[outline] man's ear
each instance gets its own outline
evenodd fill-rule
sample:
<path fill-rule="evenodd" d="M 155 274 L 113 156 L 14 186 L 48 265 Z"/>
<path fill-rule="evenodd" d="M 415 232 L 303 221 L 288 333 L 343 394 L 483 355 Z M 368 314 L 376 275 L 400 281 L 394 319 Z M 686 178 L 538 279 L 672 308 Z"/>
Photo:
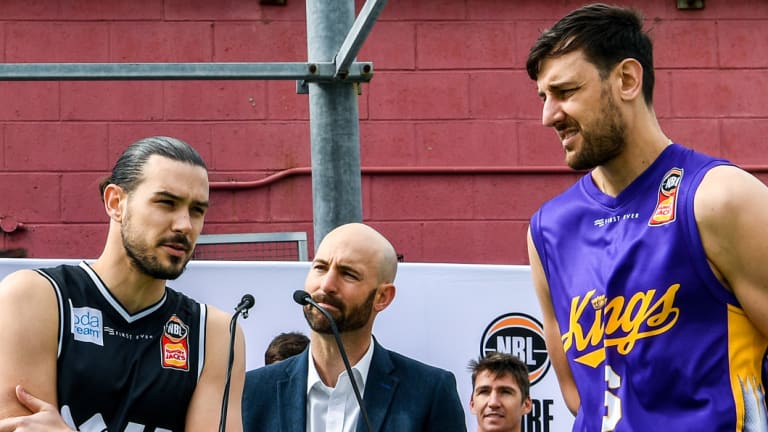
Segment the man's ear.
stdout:
<path fill-rule="evenodd" d="M 122 187 L 114 184 L 108 184 L 104 190 L 103 199 L 106 211 L 110 218 L 116 222 L 121 222 L 123 215 L 125 202 L 127 199 L 127 195 Z"/>
<path fill-rule="evenodd" d="M 642 65 L 635 59 L 631 58 L 627 58 L 618 64 L 615 69 L 618 79 L 620 96 L 622 100 L 629 101 L 638 98 L 642 98 L 643 69 Z"/>
<path fill-rule="evenodd" d="M 380 312 L 389 306 L 394 299 L 396 293 L 396 289 L 394 284 L 390 283 L 385 283 L 380 285 L 377 289 L 377 293 L 374 302 L 374 309 L 376 312 Z"/>
<path fill-rule="evenodd" d="M 523 415 L 530 413 L 532 409 L 532 400 L 529 396 L 524 402 L 523 400 Z"/>

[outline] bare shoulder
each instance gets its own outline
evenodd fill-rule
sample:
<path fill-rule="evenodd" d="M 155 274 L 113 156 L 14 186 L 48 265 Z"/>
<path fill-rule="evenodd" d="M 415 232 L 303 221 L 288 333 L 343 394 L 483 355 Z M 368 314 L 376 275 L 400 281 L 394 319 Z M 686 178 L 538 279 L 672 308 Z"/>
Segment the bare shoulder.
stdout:
<path fill-rule="evenodd" d="M 696 221 L 707 258 L 713 270 L 724 284 L 743 300 L 742 292 L 758 288 L 762 291 L 768 290 L 763 281 L 768 280 L 768 266 L 754 266 L 753 263 L 765 262 L 768 258 L 768 188 L 761 180 L 734 166 L 720 166 L 709 170 L 695 194 L 694 207 Z"/>
<path fill-rule="evenodd" d="M 231 315 L 214 306 L 208 304 L 206 305 L 207 313 L 207 322 L 206 327 L 209 335 L 213 335 L 220 336 L 224 333 L 228 333 L 229 329 L 229 323 L 231 319 Z"/>
<path fill-rule="evenodd" d="M 8 275 L 0 281 L 0 305 L 7 307 L 23 307 L 26 305 L 34 304 L 33 301 L 43 301 L 44 304 L 37 303 L 37 306 L 44 306 L 46 302 L 55 307 L 56 296 L 49 281 L 45 277 L 33 270 L 29 269 L 22 269 Z"/>
<path fill-rule="evenodd" d="M 541 259 L 534 243 L 530 226 L 527 233 L 527 246 L 531 271 L 534 287 L 541 303 L 542 303 L 542 307 L 549 306 L 551 302 L 548 283 L 545 276 Z"/>
<path fill-rule="evenodd" d="M 696 192 L 694 203 L 697 222 L 713 224 L 727 224 L 732 220 L 739 217 L 748 218 L 757 216 L 753 214 L 737 214 L 732 212 L 753 209 L 759 209 L 768 206 L 768 202 L 760 199 L 768 196 L 768 189 L 764 183 L 749 173 L 735 166 L 719 166 L 710 170 L 705 176 Z"/>
<path fill-rule="evenodd" d="M 708 256 L 712 259 L 722 252 L 721 248 L 735 241 L 746 241 L 751 233 L 757 236 L 765 233 L 768 216 L 768 187 L 756 177 L 737 167 L 731 166 L 720 166 L 712 169 L 706 174 L 695 194 L 694 203 L 695 218 Z"/>
<path fill-rule="evenodd" d="M 230 340 L 230 326 L 232 315 L 216 307 L 210 305 L 206 305 L 207 309 L 206 338 L 206 365 L 221 364 L 225 362 L 228 357 Z M 240 330 L 240 335 L 242 338 L 242 333 Z"/>
<path fill-rule="evenodd" d="M 200 432 L 214 430 L 219 425 L 220 407 L 222 402 L 226 380 L 226 372 L 229 368 L 229 352 L 231 315 L 213 306 L 207 305 L 207 313 L 205 359 L 203 370 L 189 406 L 186 424 L 186 432 Z M 237 328 L 231 370 L 231 375 L 227 411 L 227 416 L 230 420 L 227 424 L 227 431 L 241 432 L 242 428 L 241 422 L 234 419 L 241 419 L 241 402 L 245 371 L 245 344 L 242 330 Z"/>
<path fill-rule="evenodd" d="M 0 352 L 0 418 L 10 415 L 26 414 L 28 411 L 17 402 L 14 389 L 17 384 L 23 384 L 28 391 L 46 401 L 55 403 L 56 399 L 55 381 L 58 337 L 58 309 L 56 295 L 51 285 L 45 277 L 32 270 L 20 270 L 5 277 L 0 283 L 0 344 L 3 348 Z"/>

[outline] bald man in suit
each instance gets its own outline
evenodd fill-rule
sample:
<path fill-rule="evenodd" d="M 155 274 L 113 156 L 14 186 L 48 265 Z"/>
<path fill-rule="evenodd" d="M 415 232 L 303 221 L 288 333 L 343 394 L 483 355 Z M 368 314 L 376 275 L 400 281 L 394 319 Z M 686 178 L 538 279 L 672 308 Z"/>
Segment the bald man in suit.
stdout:
<path fill-rule="evenodd" d="M 394 282 L 397 266 L 395 250 L 385 237 L 367 225 L 352 222 L 334 229 L 321 242 L 305 282 L 305 291 L 321 306 L 328 310 L 336 321 L 370 420 L 372 432 L 466 432 L 463 408 L 457 393 L 455 377 L 451 372 L 427 365 L 386 349 L 371 335 L 375 316 L 390 305 L 396 295 Z M 367 432 L 367 425 L 359 409 L 329 323 L 321 313 L 311 306 L 305 306 L 304 313 L 311 329 L 310 345 L 303 353 L 278 363 L 247 372 L 243 398 L 244 430 L 248 432 Z"/>

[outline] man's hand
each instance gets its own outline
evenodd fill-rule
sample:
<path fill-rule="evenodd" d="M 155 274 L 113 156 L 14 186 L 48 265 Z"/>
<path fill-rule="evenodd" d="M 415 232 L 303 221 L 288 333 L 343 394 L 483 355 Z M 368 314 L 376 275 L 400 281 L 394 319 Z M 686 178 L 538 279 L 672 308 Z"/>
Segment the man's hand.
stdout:
<path fill-rule="evenodd" d="M 51 404 L 37 398 L 30 394 L 21 386 L 17 384 L 16 389 L 16 396 L 20 403 L 30 410 L 32 414 L 25 416 L 13 417 L 0 420 L 0 432 L 41 432 L 64 431 L 73 431 L 65 423 L 59 414 L 57 408 Z"/>

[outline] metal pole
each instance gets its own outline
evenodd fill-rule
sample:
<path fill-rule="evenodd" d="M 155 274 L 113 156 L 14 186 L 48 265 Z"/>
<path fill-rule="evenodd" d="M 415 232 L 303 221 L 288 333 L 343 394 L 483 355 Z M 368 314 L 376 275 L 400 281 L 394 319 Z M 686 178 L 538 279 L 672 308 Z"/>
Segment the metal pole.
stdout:
<path fill-rule="evenodd" d="M 0 80 L 14 81 L 71 80 L 234 80 L 259 79 L 315 81 L 336 81 L 339 74 L 337 65 L 333 62 L 323 63 L 20 63 L 16 64 L 0 63 Z M 361 63 L 353 62 L 345 73 L 344 80 L 348 82 L 356 81 L 365 82 L 371 79 L 373 71 L 372 63 Z"/>
<path fill-rule="evenodd" d="M 313 220 L 315 250 L 324 236 L 334 228 L 345 223 L 362 221 L 362 204 L 359 137 L 359 118 L 356 85 L 351 82 L 337 81 L 333 82 L 309 82 L 309 96 L 312 178 Z M 333 61 L 355 19 L 354 0 L 307 0 L 307 41 L 309 62 L 329 62 Z"/>

